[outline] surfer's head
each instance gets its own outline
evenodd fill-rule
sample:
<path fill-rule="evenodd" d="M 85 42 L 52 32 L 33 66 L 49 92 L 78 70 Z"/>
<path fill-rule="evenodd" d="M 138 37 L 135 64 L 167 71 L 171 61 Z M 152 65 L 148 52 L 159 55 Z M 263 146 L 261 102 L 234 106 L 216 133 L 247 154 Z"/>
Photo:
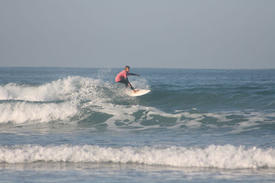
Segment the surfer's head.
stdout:
<path fill-rule="evenodd" d="M 129 72 L 130 68 L 130 66 L 126 65 L 125 67 L 125 71 Z"/>

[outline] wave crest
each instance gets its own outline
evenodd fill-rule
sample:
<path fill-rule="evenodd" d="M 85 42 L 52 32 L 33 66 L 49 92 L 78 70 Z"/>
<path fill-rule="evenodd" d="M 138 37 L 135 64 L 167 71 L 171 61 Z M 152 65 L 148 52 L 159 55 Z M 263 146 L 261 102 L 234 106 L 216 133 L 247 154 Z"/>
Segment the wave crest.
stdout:
<path fill-rule="evenodd" d="M 66 100 L 70 99 L 76 95 L 76 93 L 82 90 L 91 88 L 97 86 L 99 82 L 99 80 L 89 78 L 85 78 L 78 76 L 69 76 L 69 77 L 50 82 L 42 85 L 36 86 L 21 85 L 13 83 L 10 83 L 0 87 L 0 100 L 12 100 L 35 101 L 41 101 L 39 102 L 47 101 Z"/>

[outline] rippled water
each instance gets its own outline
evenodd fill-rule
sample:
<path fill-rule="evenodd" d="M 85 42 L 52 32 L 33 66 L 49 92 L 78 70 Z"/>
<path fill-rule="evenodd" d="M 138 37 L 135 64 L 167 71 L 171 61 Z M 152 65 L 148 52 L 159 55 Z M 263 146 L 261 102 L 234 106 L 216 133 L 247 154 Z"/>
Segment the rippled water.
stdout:
<path fill-rule="evenodd" d="M 133 73 L 139 73 L 142 77 L 130 77 L 129 79 L 135 87 L 151 89 L 149 94 L 139 97 L 131 97 L 126 94 L 124 86 L 113 82 L 114 78 L 119 69 L 83 69 L 61 68 L 0 68 L 0 181 L 17 182 L 23 178 L 29 182 L 44 182 L 48 180 L 56 182 L 130 182 L 211 182 L 215 181 L 220 182 L 274 182 L 275 154 L 275 70 L 195 70 L 173 69 L 133 69 Z"/>

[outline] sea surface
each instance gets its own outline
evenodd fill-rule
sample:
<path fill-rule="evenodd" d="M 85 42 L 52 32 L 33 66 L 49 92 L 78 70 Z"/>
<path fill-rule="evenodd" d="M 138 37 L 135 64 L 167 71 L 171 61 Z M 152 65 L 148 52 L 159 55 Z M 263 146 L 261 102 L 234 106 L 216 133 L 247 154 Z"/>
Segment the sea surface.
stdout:
<path fill-rule="evenodd" d="M 140 77 L 129 76 L 130 82 L 137 88 L 144 88 L 152 90 L 149 94 L 139 97 L 131 97 L 125 94 L 125 86 L 114 82 L 115 75 L 122 69 L 56 68 L 41 68 L 14 67 L 10 68 L 0 68 L 0 182 L 64 182 L 68 183 L 83 182 L 129 183 L 127 182 L 166 183 L 180 182 L 191 183 L 210 183 L 217 182 L 222 183 L 237 182 L 242 183 L 275 182 L 275 70 L 213 70 L 132 68 L 131 72 L 140 74 Z"/>

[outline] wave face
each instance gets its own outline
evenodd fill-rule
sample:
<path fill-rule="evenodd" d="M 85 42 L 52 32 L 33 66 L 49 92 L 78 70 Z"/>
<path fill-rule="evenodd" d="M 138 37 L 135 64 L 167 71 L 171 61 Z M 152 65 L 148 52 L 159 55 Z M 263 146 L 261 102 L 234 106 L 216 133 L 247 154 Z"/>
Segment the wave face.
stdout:
<path fill-rule="evenodd" d="M 156 165 L 180 167 L 191 167 L 214 168 L 236 169 L 243 168 L 275 168 L 275 150 L 271 148 L 269 149 L 262 149 L 254 147 L 250 148 L 246 148 L 242 146 L 236 147 L 231 145 L 219 146 L 214 145 L 204 148 L 189 148 L 172 146 L 170 147 L 123 147 L 117 148 L 94 146 L 89 145 L 79 146 L 64 145 L 54 146 L 26 145 L 19 145 L 11 147 L 0 147 L 0 163 L 22 163 L 45 162 L 57 162 L 90 163 L 130 163 L 152 165 Z"/>

